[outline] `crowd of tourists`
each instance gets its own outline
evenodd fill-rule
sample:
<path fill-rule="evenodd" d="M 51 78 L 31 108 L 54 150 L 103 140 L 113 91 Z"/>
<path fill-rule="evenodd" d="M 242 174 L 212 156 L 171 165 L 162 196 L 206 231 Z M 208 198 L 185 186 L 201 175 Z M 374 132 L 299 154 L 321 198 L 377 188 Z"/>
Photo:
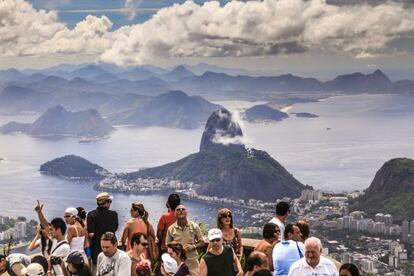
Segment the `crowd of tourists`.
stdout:
<path fill-rule="evenodd" d="M 83 207 L 70 207 L 64 210 L 63 217 L 56 217 L 49 221 L 45 216 L 43 203 L 38 201 L 34 208 L 39 220 L 39 224 L 36 235 L 29 245 L 27 250 L 40 252 L 30 256 L 14 252 L 6 256 L 0 254 L 0 276 L 12 275 L 91 276 L 149 276 L 153 275 L 172 276 L 231 276 L 236 275 L 259 276 L 269 275 L 280 276 L 360 276 L 358 269 L 354 264 L 344 264 L 338 269 L 330 259 L 322 256 L 322 245 L 321 240 L 310 235 L 310 227 L 306 220 L 288 224 L 289 204 L 282 201 L 276 204 L 276 216 L 263 226 L 263 239 L 257 243 L 254 249 L 248 256 L 244 255 L 241 231 L 235 227 L 231 210 L 223 208 L 218 211 L 216 225 L 204 236 L 200 225 L 188 219 L 188 211 L 177 193 L 169 195 L 166 205 L 168 210 L 160 217 L 156 230 L 149 220 L 149 215 L 143 204 L 139 202 L 132 203 L 130 211 L 131 219 L 125 223 L 120 240 L 116 235 L 118 228 L 118 213 L 110 209 L 113 198 L 105 192 L 96 195 L 97 208 L 87 213 Z"/>

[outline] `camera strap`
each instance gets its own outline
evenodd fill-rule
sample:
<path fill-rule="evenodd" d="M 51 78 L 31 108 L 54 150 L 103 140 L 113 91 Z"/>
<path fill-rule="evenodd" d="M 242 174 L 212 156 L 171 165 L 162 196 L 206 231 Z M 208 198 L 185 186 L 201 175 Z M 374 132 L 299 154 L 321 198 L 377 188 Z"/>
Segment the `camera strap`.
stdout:
<path fill-rule="evenodd" d="M 55 248 L 51 251 L 50 255 L 54 255 L 53 254 L 60 246 L 64 244 L 68 244 L 69 243 L 65 240 L 64 240 L 60 242 L 59 242 Z"/>

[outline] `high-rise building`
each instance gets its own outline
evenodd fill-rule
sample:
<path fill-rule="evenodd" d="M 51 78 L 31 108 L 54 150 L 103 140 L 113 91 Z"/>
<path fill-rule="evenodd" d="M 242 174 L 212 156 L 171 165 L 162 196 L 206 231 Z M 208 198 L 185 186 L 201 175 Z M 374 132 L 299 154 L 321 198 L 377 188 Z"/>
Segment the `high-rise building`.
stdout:
<path fill-rule="evenodd" d="M 352 221 L 352 217 L 350 216 L 344 216 L 343 219 L 343 224 L 344 222 L 343 228 L 346 229 L 350 229 L 351 227 Z"/>
<path fill-rule="evenodd" d="M 375 216 L 375 222 L 384 222 L 384 214 L 380 213 L 377 213 Z"/>
<path fill-rule="evenodd" d="M 15 228 L 16 230 L 16 235 L 17 237 L 15 238 L 25 238 L 26 236 L 26 222 L 20 221 L 16 222 L 14 229 Z"/>
<path fill-rule="evenodd" d="M 409 237 L 409 222 L 406 220 L 405 219 L 402 223 L 402 241 L 406 243 L 410 242 Z"/>
<path fill-rule="evenodd" d="M 392 226 L 393 224 L 393 216 L 390 214 L 386 214 L 384 217 L 384 221 L 386 226 Z"/>

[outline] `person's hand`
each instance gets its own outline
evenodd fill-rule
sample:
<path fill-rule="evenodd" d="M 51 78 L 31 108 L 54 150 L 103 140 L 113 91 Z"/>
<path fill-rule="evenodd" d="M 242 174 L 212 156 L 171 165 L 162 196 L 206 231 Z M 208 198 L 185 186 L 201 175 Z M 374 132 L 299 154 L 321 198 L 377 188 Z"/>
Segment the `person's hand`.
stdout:
<path fill-rule="evenodd" d="M 44 204 L 42 203 L 38 200 L 37 199 L 37 204 L 34 209 L 36 212 L 40 213 L 42 211 Z"/>
<path fill-rule="evenodd" d="M 188 252 L 195 249 L 195 246 L 191 244 L 184 244 L 183 247 L 184 251 L 187 252 Z"/>
<path fill-rule="evenodd" d="M 236 275 L 239 276 L 243 276 L 243 271 L 238 271 Z"/>

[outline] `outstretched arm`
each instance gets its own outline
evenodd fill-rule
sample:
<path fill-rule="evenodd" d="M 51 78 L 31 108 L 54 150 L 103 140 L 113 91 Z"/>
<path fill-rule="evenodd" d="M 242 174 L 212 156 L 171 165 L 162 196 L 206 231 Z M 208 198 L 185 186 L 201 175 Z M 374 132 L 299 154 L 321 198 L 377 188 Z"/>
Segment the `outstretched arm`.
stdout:
<path fill-rule="evenodd" d="M 48 230 L 49 228 L 49 224 L 43 213 L 43 210 L 44 204 L 37 200 L 37 205 L 35 206 L 35 210 L 38 216 L 40 224 L 43 229 Z"/>

